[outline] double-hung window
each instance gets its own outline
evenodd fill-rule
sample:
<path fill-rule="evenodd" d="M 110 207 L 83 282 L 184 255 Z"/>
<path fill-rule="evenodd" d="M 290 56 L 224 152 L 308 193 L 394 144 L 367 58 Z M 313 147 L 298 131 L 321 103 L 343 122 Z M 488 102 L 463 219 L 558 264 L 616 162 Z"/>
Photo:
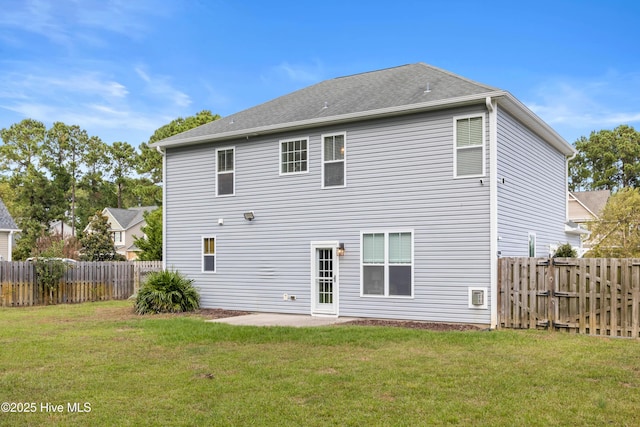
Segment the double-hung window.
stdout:
<path fill-rule="evenodd" d="M 322 135 L 323 147 L 323 153 L 322 157 L 323 163 L 323 187 L 341 187 L 345 186 L 345 177 L 346 171 L 345 167 L 346 155 L 346 133 L 338 133 L 340 134 Z"/>
<path fill-rule="evenodd" d="M 303 138 L 299 139 L 280 141 L 280 174 L 300 173 L 308 171 L 308 138 Z"/>
<path fill-rule="evenodd" d="M 216 237 L 203 237 L 202 246 L 202 272 L 216 272 Z"/>
<path fill-rule="evenodd" d="M 362 296 L 396 296 L 409 297 L 413 296 L 413 233 L 409 230 L 399 232 L 375 232 L 362 234 Z"/>
<path fill-rule="evenodd" d="M 234 195 L 235 189 L 235 149 L 233 148 L 222 148 L 216 150 L 216 192 L 217 196 L 221 196 Z"/>
<path fill-rule="evenodd" d="M 454 117 L 454 177 L 467 177 L 484 176 L 485 164 L 484 122 L 484 121 L 483 116 Z"/>

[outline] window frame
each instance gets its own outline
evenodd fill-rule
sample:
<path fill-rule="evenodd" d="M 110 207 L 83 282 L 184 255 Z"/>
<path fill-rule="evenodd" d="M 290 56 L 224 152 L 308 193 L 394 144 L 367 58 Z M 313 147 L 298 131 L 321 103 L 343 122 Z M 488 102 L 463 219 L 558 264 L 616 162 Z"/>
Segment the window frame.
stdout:
<path fill-rule="evenodd" d="M 453 116 L 453 176 L 455 179 L 486 177 L 486 118 L 484 113 L 474 113 L 472 114 Z M 482 130 L 481 134 L 482 140 L 481 149 L 482 147 L 482 171 L 480 174 L 464 175 L 458 175 L 458 166 L 457 162 L 458 158 L 458 150 L 463 150 L 473 148 L 478 148 L 478 145 L 463 147 L 457 147 L 457 123 L 461 120 L 468 120 L 474 118 L 481 118 L 482 124 L 481 123 Z"/>
<path fill-rule="evenodd" d="M 384 229 L 374 229 L 361 231 L 360 236 L 360 296 L 366 298 L 382 298 L 415 299 L 415 233 L 413 229 L 399 228 L 386 228 Z M 389 253 L 389 234 L 409 233 L 411 241 L 411 255 L 410 263 L 394 263 L 390 262 Z M 389 272 L 389 267 L 395 265 L 403 265 L 411 267 L 411 273 L 410 278 L 411 282 L 410 289 L 410 295 L 394 295 L 390 294 Z M 382 264 L 365 264 L 364 259 L 364 235 L 384 234 L 384 260 Z M 364 267 L 367 265 L 379 265 L 384 267 L 383 282 L 383 294 L 366 294 L 364 291 Z"/>
<path fill-rule="evenodd" d="M 218 243 L 216 235 L 202 235 L 201 238 L 201 273 L 212 274 L 217 272 L 217 245 Z M 208 239 L 213 239 L 214 243 L 214 249 L 213 254 L 204 253 L 206 248 L 205 241 Z M 213 270 L 205 270 L 205 256 L 213 256 Z"/>
<path fill-rule="evenodd" d="M 125 241 L 124 236 L 124 231 L 120 230 L 115 230 L 111 232 L 112 234 L 112 239 L 114 243 L 114 245 L 123 245 Z M 118 236 L 118 239 L 116 239 L 116 236 Z"/>
<path fill-rule="evenodd" d="M 347 135 L 346 131 L 342 132 L 338 132 L 322 134 L 321 137 L 321 157 L 322 161 L 321 182 L 321 188 L 326 189 L 343 188 L 347 186 Z M 344 149 L 343 158 L 339 160 L 325 160 L 325 138 L 331 137 L 335 137 L 337 136 L 342 136 L 344 143 Z M 328 187 L 325 183 L 325 168 L 327 164 L 331 164 L 340 163 L 341 161 L 343 164 L 343 185 L 330 185 Z"/>
<path fill-rule="evenodd" d="M 309 143 L 310 137 L 301 137 L 299 138 L 290 138 L 279 140 L 279 176 L 285 176 L 303 174 L 309 173 L 309 149 L 310 151 Z M 283 155 L 283 148 L 284 144 L 294 142 L 303 141 L 306 143 L 306 161 L 306 169 L 302 171 L 295 171 L 289 172 L 283 170 L 284 164 L 282 157 Z M 293 152 L 295 153 L 295 147 Z M 296 162 L 294 159 L 294 164 Z"/>
<path fill-rule="evenodd" d="M 224 147 L 216 148 L 215 153 L 215 177 L 216 197 L 230 197 L 235 196 L 235 192 L 236 172 L 236 150 L 235 146 Z M 219 170 L 219 159 L 218 161 L 220 151 L 227 151 L 232 149 L 233 155 L 233 169 L 230 171 L 226 170 L 221 172 Z M 219 178 L 221 174 L 233 174 L 233 178 L 232 193 L 228 194 L 220 194 Z"/>
<path fill-rule="evenodd" d="M 528 235 L 528 247 L 527 251 L 528 253 L 528 257 L 535 258 L 536 258 L 537 252 L 537 247 L 536 249 L 537 242 L 536 233 L 534 232 L 529 232 Z"/>

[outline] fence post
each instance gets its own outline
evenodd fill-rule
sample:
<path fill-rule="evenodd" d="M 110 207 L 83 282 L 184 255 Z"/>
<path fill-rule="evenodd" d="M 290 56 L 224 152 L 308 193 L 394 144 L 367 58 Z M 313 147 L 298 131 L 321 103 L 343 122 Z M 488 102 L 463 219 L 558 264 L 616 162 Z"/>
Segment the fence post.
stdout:
<path fill-rule="evenodd" d="M 545 283 L 548 294 L 547 308 L 548 324 L 549 325 L 548 330 L 553 332 L 555 329 L 556 311 L 556 300 L 555 296 L 556 280 L 556 270 L 553 258 L 549 258 L 548 267 L 546 271 Z"/>

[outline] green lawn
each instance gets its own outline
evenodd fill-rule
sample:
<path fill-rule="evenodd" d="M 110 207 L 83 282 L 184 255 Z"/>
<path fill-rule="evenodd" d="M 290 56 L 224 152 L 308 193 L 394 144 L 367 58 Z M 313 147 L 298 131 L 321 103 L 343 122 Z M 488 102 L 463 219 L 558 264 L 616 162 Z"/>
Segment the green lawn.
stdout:
<path fill-rule="evenodd" d="M 485 425 L 489 426 L 540 425 L 639 425 L 640 413 L 640 341 L 598 338 L 540 331 L 503 331 L 441 332 L 384 327 L 338 326 L 304 329 L 243 327 L 204 322 L 198 316 L 134 316 L 129 301 L 0 310 L 0 402 L 13 402 L 12 409 L 35 409 L 34 413 L 0 413 L 0 425 L 135 425 L 221 425 L 360 426 L 383 425 Z M 69 405 L 75 404 L 85 412 L 69 412 Z M 60 404 L 64 412 L 50 412 Z"/>

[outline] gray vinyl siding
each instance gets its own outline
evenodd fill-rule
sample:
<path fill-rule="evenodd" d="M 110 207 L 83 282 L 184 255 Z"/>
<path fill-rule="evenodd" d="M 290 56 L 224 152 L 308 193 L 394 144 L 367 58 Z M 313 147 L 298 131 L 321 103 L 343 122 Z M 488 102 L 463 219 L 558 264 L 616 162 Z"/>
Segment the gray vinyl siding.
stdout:
<path fill-rule="evenodd" d="M 565 243 L 570 239 L 565 232 L 567 191 L 566 186 L 566 163 L 565 156 L 549 145 L 503 110 L 498 109 L 498 218 L 499 250 L 502 256 L 528 256 L 528 233 L 536 233 L 536 257 L 544 257 L 548 255 L 550 246 Z"/>
<path fill-rule="evenodd" d="M 490 310 L 468 309 L 468 286 L 490 286 L 489 215 L 489 185 L 481 184 L 478 178 L 453 178 L 453 116 L 477 112 L 485 115 L 486 108 L 482 106 L 329 127 L 317 128 L 303 132 L 277 134 L 220 143 L 166 149 L 166 266 L 179 270 L 194 280 L 201 293 L 203 306 L 256 311 L 310 314 L 311 310 L 311 242 L 316 241 L 344 241 L 346 254 L 339 258 L 339 315 L 455 322 L 490 323 Z M 364 231 L 413 230 L 414 248 L 414 298 L 360 297 L 360 235 Z M 321 134 L 346 131 L 346 187 L 322 189 Z M 309 137 L 308 173 L 279 175 L 280 139 Z M 235 197 L 215 197 L 215 148 L 235 146 Z M 216 236 L 216 273 L 201 273 L 203 236 Z M 255 211 L 255 221 L 245 221 L 242 212 Z M 283 293 L 296 296 L 296 301 L 283 301 Z"/>

